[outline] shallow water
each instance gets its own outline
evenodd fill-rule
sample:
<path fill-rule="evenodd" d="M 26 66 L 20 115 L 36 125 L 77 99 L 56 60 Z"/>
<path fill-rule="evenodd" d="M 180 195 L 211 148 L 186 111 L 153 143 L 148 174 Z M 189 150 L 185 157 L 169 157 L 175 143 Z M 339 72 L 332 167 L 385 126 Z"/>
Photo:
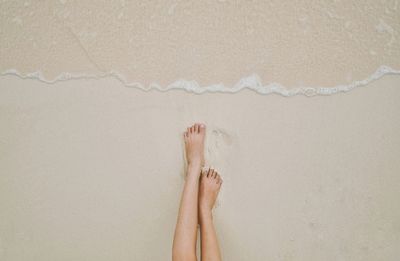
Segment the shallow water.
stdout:
<path fill-rule="evenodd" d="M 48 82 L 77 78 L 100 78 L 109 76 L 118 78 L 125 86 L 159 90 L 182 89 L 196 93 L 211 92 L 236 92 L 244 88 L 248 88 L 261 94 L 278 93 L 284 96 L 303 94 L 310 96 L 317 94 L 332 94 L 349 90 L 367 83 L 388 73 L 400 73 L 400 46 L 399 42 L 400 22 L 399 1 L 239 1 L 208 1 L 152 1 L 148 2 L 108 1 L 93 5 L 84 2 L 52 1 L 5 1 L 1 3 L 0 71 L 4 74 L 17 74 L 22 77 L 35 78 Z"/>

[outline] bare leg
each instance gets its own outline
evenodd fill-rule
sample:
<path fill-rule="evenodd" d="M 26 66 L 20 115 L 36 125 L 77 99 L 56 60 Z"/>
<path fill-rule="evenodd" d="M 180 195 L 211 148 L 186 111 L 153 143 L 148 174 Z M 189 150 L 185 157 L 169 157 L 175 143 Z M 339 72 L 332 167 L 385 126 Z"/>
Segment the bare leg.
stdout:
<path fill-rule="evenodd" d="M 221 255 L 216 233 L 213 222 L 212 209 L 214 205 L 219 192 L 220 188 L 222 184 L 222 180 L 218 173 L 212 169 L 207 170 L 209 171 L 201 173 L 200 183 L 199 200 L 199 221 L 200 225 L 201 247 L 201 261 L 221 261 Z"/>
<path fill-rule="evenodd" d="M 175 232 L 173 244 L 172 255 L 173 261 L 193 261 L 197 260 L 196 255 L 197 228 L 198 224 L 198 201 L 199 179 L 201 168 L 204 164 L 204 149 L 205 127 L 203 124 L 195 124 L 184 133 L 186 156 L 188 162 L 187 167 L 187 175 L 181 199 L 180 207 Z"/>

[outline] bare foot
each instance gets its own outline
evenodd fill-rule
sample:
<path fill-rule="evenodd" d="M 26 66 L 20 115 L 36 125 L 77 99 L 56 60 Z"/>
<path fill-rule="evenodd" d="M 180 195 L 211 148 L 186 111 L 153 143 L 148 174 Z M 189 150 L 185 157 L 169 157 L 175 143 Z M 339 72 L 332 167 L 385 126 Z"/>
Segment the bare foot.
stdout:
<path fill-rule="evenodd" d="M 200 180 L 199 193 L 199 210 L 201 215 L 203 211 L 205 214 L 210 214 L 217 198 L 220 189 L 222 184 L 222 180 L 219 174 L 213 169 L 209 169 L 202 172 Z"/>
<path fill-rule="evenodd" d="M 186 153 L 186 157 L 188 165 L 197 165 L 200 167 L 204 166 L 204 150 L 205 130 L 205 126 L 206 125 L 197 123 L 192 126 L 187 128 L 187 130 L 184 134 L 185 145 Z"/>

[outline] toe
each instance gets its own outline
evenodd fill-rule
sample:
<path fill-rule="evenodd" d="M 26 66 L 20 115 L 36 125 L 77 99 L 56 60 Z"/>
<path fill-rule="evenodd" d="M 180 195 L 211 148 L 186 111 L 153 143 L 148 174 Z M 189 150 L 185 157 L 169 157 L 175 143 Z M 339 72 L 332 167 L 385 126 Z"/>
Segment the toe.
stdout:
<path fill-rule="evenodd" d="M 205 170 L 201 170 L 200 177 L 200 181 L 206 174 L 207 173 L 203 171 Z"/>
<path fill-rule="evenodd" d="M 209 168 L 207 173 L 207 177 L 210 178 L 212 177 L 213 170 L 210 168 Z"/>
<path fill-rule="evenodd" d="M 194 131 L 195 133 L 199 133 L 199 126 L 200 125 L 196 124 L 194 126 Z"/>
<path fill-rule="evenodd" d="M 217 173 L 216 172 L 214 169 L 212 169 L 212 173 L 211 177 L 214 179 L 215 178 Z"/>
<path fill-rule="evenodd" d="M 199 133 L 204 133 L 205 131 L 205 125 L 204 124 L 200 124 L 199 127 Z"/>
<path fill-rule="evenodd" d="M 219 177 L 219 175 L 217 171 L 215 171 L 214 179 L 218 179 Z"/>

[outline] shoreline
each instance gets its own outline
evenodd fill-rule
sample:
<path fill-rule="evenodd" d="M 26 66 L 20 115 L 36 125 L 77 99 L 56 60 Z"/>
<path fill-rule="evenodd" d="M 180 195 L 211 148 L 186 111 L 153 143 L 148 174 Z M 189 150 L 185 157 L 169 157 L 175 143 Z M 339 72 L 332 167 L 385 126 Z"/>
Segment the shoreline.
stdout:
<path fill-rule="evenodd" d="M 146 91 L 155 90 L 165 92 L 175 89 L 182 89 L 186 91 L 198 94 L 209 93 L 237 93 L 245 89 L 251 90 L 259 94 L 265 95 L 272 94 L 278 94 L 285 97 L 289 97 L 299 95 L 303 95 L 308 97 L 317 96 L 325 96 L 350 91 L 357 88 L 365 86 L 381 78 L 386 75 L 400 75 L 400 71 L 392 68 L 388 66 L 382 65 L 375 72 L 365 79 L 355 81 L 350 84 L 343 85 L 343 84 L 331 87 L 298 87 L 288 88 L 278 83 L 272 83 L 265 85 L 262 84 L 260 78 L 257 74 L 242 78 L 232 87 L 227 87 L 222 84 L 215 84 L 207 86 L 200 86 L 196 81 L 178 80 L 164 87 L 156 83 L 151 83 L 147 88 L 138 82 L 128 82 L 125 76 L 120 73 L 112 71 L 107 73 L 97 74 L 77 74 L 65 72 L 59 75 L 52 80 L 46 79 L 40 71 L 29 73 L 22 73 L 15 69 L 6 70 L 0 74 L 0 76 L 15 76 L 24 79 L 31 79 L 40 81 L 47 84 L 52 84 L 63 81 L 74 80 L 100 79 L 109 77 L 117 79 L 124 86 L 130 88 L 137 88 Z"/>

